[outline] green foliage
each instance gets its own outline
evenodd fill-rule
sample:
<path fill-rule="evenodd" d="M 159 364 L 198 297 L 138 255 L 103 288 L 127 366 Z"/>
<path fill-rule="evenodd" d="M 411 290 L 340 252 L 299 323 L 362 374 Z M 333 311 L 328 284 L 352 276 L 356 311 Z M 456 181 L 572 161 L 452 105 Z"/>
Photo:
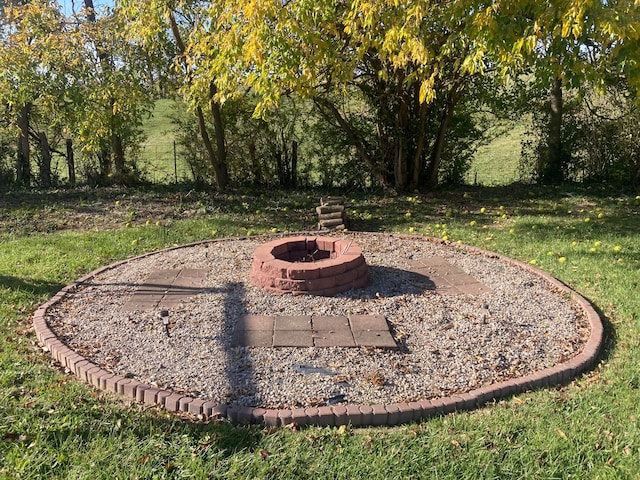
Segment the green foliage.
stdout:
<path fill-rule="evenodd" d="M 606 182 L 622 186 L 637 186 L 640 181 L 640 154 L 635 136 L 640 120 L 637 104 L 622 83 L 616 87 L 609 90 L 607 94 L 599 95 L 594 92 L 581 96 L 574 95 L 565 102 L 564 107 L 562 133 L 562 143 L 565 157 L 565 169 L 564 176 L 567 181 L 594 183 Z M 547 142 L 548 103 L 540 102 L 534 111 L 532 128 L 522 143 L 522 154 L 520 163 L 521 179 L 539 182 L 542 168 L 548 155 Z"/>
<path fill-rule="evenodd" d="M 104 10 L 100 16 L 83 9 L 78 13 L 67 15 L 62 13 L 59 3 L 37 0 L 28 2 L 11 2 L 2 7 L 0 41 L 0 102 L 3 106 L 3 116 L 10 131 L 17 132 L 16 126 L 24 107 L 28 105 L 33 149 L 38 153 L 40 146 L 34 139 L 43 131 L 51 141 L 51 146 L 64 156 L 64 139 L 73 139 L 80 170 L 85 170 L 90 178 L 96 170 L 101 181 L 135 181 L 137 149 L 141 141 L 141 120 L 151 106 L 149 92 L 141 75 L 146 66 L 147 60 L 138 47 L 124 40 L 122 19 L 115 10 Z M 94 166 L 95 155 L 101 158 L 99 165 Z M 83 153 L 85 161 L 83 166 L 79 153 Z M 107 178 L 114 172 L 117 178 Z"/>
<path fill-rule="evenodd" d="M 640 122 L 640 112 L 637 104 L 624 97 L 612 95 L 599 100 L 600 108 L 592 106 L 585 108 L 579 113 L 577 121 L 579 128 L 578 137 L 579 141 L 574 169 L 576 178 L 580 178 L 588 182 L 604 182 L 635 187 L 640 186 L 640 145 L 636 136 Z M 607 107 L 606 103 L 612 104 Z"/>

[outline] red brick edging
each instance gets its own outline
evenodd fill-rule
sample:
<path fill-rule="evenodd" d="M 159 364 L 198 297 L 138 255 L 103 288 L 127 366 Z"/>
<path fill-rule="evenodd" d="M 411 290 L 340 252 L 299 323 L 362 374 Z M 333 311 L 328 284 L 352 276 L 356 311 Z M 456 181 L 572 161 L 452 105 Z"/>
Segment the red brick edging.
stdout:
<path fill-rule="evenodd" d="M 154 387 L 136 380 L 116 375 L 103 369 L 72 350 L 59 339 L 46 323 L 47 310 L 64 298 L 67 293 L 102 272 L 147 256 L 196 245 L 228 240 L 221 239 L 198 242 L 149 253 L 97 269 L 63 288 L 34 312 L 33 321 L 37 338 L 44 347 L 49 350 L 53 358 L 82 380 L 100 389 L 149 405 L 157 405 L 170 412 L 184 412 L 196 415 L 223 418 L 236 423 L 260 423 L 272 426 L 286 425 L 296 422 L 300 425 L 332 426 L 337 425 L 368 426 L 396 425 L 456 411 L 473 409 L 494 400 L 526 391 L 568 382 L 595 365 L 603 340 L 603 326 L 599 315 L 586 299 L 552 276 L 529 265 L 495 253 L 462 244 L 455 244 L 456 248 L 462 248 L 470 252 L 499 259 L 539 276 L 562 291 L 570 294 L 575 302 L 582 307 L 590 326 L 590 336 L 583 349 L 578 355 L 563 363 L 528 375 L 479 388 L 462 394 L 422 401 L 381 405 L 341 405 L 291 409 L 270 409 L 224 405 Z M 441 240 L 413 235 L 396 235 L 401 237 L 435 241 Z"/>

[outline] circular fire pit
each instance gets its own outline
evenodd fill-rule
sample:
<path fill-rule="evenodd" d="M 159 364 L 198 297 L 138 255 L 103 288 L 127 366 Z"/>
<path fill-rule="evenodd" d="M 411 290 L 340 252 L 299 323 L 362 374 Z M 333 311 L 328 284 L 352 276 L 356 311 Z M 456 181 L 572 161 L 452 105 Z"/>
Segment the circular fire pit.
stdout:
<path fill-rule="evenodd" d="M 280 239 L 269 242 L 257 248 L 254 252 L 250 279 L 251 283 L 272 292 L 329 296 L 352 289 L 365 286 L 369 280 L 367 265 L 360 247 L 352 241 L 327 237 L 306 237 L 300 236 Z"/>

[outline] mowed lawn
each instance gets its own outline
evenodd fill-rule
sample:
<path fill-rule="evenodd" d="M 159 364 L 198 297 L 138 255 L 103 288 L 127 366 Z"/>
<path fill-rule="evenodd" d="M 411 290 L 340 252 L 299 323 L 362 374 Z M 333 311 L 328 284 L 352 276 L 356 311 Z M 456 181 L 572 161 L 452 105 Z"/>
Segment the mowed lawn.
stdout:
<path fill-rule="evenodd" d="M 507 398 L 471 412 L 461 412 L 395 428 L 305 428 L 299 431 L 247 426 L 182 417 L 127 402 L 83 384 L 59 368 L 38 344 L 30 324 L 30 313 L 63 285 L 99 266 L 146 251 L 207 238 L 300 230 L 314 227 L 314 208 L 322 192 L 271 192 L 268 196 L 248 191 L 213 196 L 180 188 L 144 191 L 107 189 L 64 193 L 3 195 L 0 213 L 0 478 L 50 479 L 179 478 L 637 478 L 640 470 L 640 322 L 640 200 L 639 193 L 581 187 L 543 189 L 526 186 L 470 187 L 430 194 L 390 197 L 358 194 L 349 199 L 353 230 L 423 234 L 471 244 L 532 263 L 563 280 L 591 300 L 602 315 L 606 330 L 605 346 L 597 367 L 569 384 Z"/>

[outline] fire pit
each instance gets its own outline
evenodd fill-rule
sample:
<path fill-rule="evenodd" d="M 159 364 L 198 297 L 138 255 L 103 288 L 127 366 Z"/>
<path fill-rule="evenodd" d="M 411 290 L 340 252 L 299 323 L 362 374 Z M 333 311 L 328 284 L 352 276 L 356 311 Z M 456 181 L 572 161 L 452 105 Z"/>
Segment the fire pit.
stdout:
<path fill-rule="evenodd" d="M 300 236 L 280 239 L 269 242 L 255 249 L 250 278 L 251 283 L 272 292 L 329 296 L 352 289 L 365 286 L 369 282 L 368 269 L 361 248 L 354 241 L 324 237 L 308 237 Z"/>

